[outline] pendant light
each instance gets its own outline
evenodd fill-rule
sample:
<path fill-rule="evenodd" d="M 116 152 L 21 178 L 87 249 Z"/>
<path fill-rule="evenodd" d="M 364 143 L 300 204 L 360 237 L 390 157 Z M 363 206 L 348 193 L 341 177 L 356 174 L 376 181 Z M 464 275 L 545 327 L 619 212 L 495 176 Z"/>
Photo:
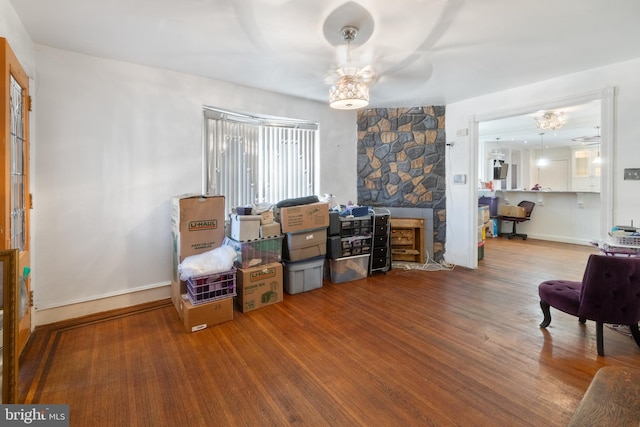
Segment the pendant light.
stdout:
<path fill-rule="evenodd" d="M 544 167 L 548 165 L 548 162 L 546 158 L 544 158 L 544 146 L 543 141 L 544 131 L 539 134 L 541 136 L 540 151 L 540 156 L 536 162 L 537 167 Z"/>

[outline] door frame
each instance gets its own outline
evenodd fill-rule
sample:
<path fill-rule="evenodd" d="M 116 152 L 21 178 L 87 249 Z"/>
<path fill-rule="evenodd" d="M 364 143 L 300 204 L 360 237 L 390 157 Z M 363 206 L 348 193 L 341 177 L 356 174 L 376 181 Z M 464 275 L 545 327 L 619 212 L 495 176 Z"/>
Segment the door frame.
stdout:
<path fill-rule="evenodd" d="M 10 126 L 11 114 L 9 103 L 11 87 L 10 82 L 12 76 L 22 89 L 22 105 L 24 150 L 22 159 L 24 176 L 22 189 L 23 193 L 24 215 L 25 224 L 24 249 L 18 253 L 18 273 L 21 279 L 26 267 L 31 265 L 31 248 L 30 213 L 32 206 L 32 200 L 30 190 L 30 126 L 29 115 L 31 108 L 31 99 L 29 95 L 29 78 L 17 58 L 6 39 L 0 37 L 0 57 L 2 61 L 2 83 L 0 91 L 0 120 L 3 120 L 5 132 L 1 134 L 2 150 L 2 161 L 0 161 L 0 189 L 3 193 L 3 207 L 0 211 L 0 249 L 11 249 L 11 217 L 10 212 L 12 190 L 11 185 L 11 149 Z M 32 303 L 30 278 L 27 274 L 24 280 L 28 302 L 26 312 L 18 322 L 17 341 L 18 355 L 22 352 L 31 334 L 31 309 Z"/>

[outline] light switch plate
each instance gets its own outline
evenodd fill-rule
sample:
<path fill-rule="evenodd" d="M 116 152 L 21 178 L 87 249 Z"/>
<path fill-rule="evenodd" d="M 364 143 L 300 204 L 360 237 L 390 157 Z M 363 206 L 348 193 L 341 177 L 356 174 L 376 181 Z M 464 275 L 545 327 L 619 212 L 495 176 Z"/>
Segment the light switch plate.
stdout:
<path fill-rule="evenodd" d="M 455 174 L 454 177 L 453 182 L 456 184 L 465 184 L 466 182 L 466 175 L 464 174 Z"/>
<path fill-rule="evenodd" d="M 640 168 L 625 168 L 624 171 L 624 180 L 640 180 Z"/>

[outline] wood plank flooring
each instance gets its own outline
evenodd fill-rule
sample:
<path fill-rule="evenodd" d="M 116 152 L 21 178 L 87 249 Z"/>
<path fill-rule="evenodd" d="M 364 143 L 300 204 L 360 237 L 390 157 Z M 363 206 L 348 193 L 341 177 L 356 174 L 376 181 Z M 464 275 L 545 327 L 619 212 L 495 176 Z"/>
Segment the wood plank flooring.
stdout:
<path fill-rule="evenodd" d="M 631 338 L 605 327 L 605 357 L 597 357 L 594 322 L 580 325 L 576 318 L 552 310 L 553 321 L 546 331 L 537 327 L 542 319 L 537 292 L 538 283 L 549 278 L 580 279 L 592 248 L 544 241 L 490 239 L 477 271 L 458 267 L 448 271 L 394 270 L 358 281 L 335 284 L 326 281 L 321 289 L 285 297 L 284 302 L 244 314 L 236 311 L 234 320 L 196 333 L 187 333 L 169 301 L 44 327 L 36 330 L 20 361 L 20 399 L 27 403 L 70 403 L 71 426 L 566 426 L 598 368 L 611 365 L 640 367 L 640 350 Z"/>

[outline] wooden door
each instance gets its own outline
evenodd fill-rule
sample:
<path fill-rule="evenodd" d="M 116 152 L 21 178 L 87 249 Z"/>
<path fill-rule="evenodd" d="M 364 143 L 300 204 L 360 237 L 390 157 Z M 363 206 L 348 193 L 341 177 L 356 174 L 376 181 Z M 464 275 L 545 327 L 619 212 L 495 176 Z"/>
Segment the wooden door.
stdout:
<path fill-rule="evenodd" d="M 3 193 L 0 215 L 0 244 L 2 249 L 19 249 L 18 270 L 20 286 L 19 292 L 20 296 L 17 309 L 19 314 L 18 341 L 18 354 L 22 351 L 29 337 L 31 329 L 31 314 L 32 298 L 29 273 L 30 269 L 30 220 L 31 196 L 29 192 L 29 161 L 30 157 L 29 140 L 29 113 L 30 109 L 29 80 L 5 38 L 0 38 L 0 53 L 2 60 L 2 90 L 0 98 L 0 115 L 2 122 L 2 148 L 0 152 L 0 187 Z"/>

